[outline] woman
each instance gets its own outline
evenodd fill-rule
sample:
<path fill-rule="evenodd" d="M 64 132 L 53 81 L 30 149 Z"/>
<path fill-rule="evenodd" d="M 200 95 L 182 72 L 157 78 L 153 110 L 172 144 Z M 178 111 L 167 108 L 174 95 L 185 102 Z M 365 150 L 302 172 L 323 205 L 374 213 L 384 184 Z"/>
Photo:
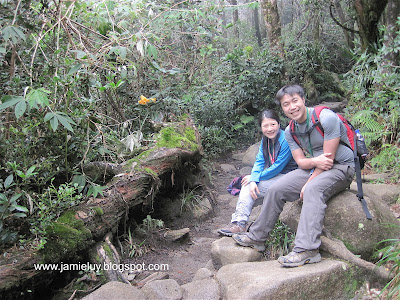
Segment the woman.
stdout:
<path fill-rule="evenodd" d="M 265 110 L 260 114 L 259 123 L 263 136 L 257 156 L 251 174 L 242 178 L 242 186 L 237 204 L 235 213 L 232 214 L 231 224 L 224 228 L 218 229 L 218 232 L 223 235 L 230 236 L 234 234 L 242 233 L 246 231 L 247 223 L 253 207 L 262 204 L 262 201 L 270 185 L 283 175 L 297 168 L 297 165 L 293 159 L 283 131 L 280 127 L 280 122 L 278 114 L 272 110 Z"/>

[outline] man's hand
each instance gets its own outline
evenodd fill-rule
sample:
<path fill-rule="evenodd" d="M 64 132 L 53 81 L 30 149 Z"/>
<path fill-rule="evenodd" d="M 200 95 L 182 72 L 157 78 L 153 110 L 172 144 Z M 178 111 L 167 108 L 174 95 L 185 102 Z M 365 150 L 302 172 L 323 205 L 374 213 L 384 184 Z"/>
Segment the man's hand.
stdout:
<path fill-rule="evenodd" d="M 257 184 L 255 182 L 250 182 L 250 194 L 251 196 L 255 201 L 258 197 L 259 192 L 260 194 Z"/>
<path fill-rule="evenodd" d="M 324 153 L 312 159 L 315 165 L 315 167 L 326 171 L 331 169 L 333 165 L 333 159 L 332 159 L 329 157 L 333 154 L 329 153 Z"/>
<path fill-rule="evenodd" d="M 241 183 L 242 187 L 246 186 L 248 184 L 250 179 L 250 175 L 247 175 L 243 177 L 241 181 Z"/>

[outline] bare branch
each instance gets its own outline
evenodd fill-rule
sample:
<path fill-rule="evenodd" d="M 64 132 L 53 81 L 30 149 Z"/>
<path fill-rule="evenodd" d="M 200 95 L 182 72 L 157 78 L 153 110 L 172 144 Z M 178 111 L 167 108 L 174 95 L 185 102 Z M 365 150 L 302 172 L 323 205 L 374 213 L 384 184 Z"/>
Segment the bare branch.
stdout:
<path fill-rule="evenodd" d="M 339 26 L 343 29 L 350 32 L 358 34 L 360 33 L 359 31 L 349 28 L 340 23 L 334 16 L 333 14 L 333 10 L 334 4 L 331 2 L 329 9 L 330 13 L 330 15 L 333 21 Z"/>

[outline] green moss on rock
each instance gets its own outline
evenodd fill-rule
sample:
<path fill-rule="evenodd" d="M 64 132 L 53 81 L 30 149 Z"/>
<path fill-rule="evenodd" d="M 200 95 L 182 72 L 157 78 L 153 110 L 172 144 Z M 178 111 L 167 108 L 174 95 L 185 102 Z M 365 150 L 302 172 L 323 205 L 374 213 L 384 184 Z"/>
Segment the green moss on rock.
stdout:
<path fill-rule="evenodd" d="M 54 222 L 46 228 L 47 243 L 45 244 L 44 248 L 39 251 L 43 262 L 56 262 L 63 260 L 71 259 L 77 252 L 86 248 L 92 241 L 92 234 L 90 230 L 85 227 L 83 221 L 75 218 L 75 211 L 67 211 Z"/>

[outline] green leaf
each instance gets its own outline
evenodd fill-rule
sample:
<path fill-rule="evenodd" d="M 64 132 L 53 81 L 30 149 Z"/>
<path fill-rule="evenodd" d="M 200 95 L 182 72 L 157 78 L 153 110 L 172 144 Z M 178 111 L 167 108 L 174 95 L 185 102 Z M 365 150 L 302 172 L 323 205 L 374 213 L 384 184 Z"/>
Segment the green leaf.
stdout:
<path fill-rule="evenodd" d="M 57 115 L 54 114 L 53 118 L 50 119 L 50 125 L 54 132 L 55 131 L 56 131 L 58 127 L 58 120 Z"/>
<path fill-rule="evenodd" d="M 76 58 L 79 59 L 86 59 L 88 58 L 86 52 L 79 50 L 72 50 L 70 51 L 76 53 Z"/>
<path fill-rule="evenodd" d="M 35 175 L 34 171 L 36 167 L 37 166 L 31 166 L 27 171 L 25 175 L 26 175 L 27 178 L 33 176 L 31 175 Z"/>
<path fill-rule="evenodd" d="M 78 72 L 81 69 L 82 65 L 81 63 L 74 65 L 69 71 L 67 74 L 67 75 L 71 75 Z"/>
<path fill-rule="evenodd" d="M 19 96 L 3 96 L 1 99 L 3 103 L 0 106 L 0 111 L 7 108 L 12 106 L 16 104 L 21 101 L 25 101 L 25 99 L 23 97 Z"/>
<path fill-rule="evenodd" d="M 17 200 L 23 195 L 21 194 L 13 194 L 13 195 L 10 199 L 10 201 L 14 206 L 17 205 L 16 200 Z"/>
<path fill-rule="evenodd" d="M 18 102 L 15 107 L 15 115 L 18 120 L 25 112 L 27 107 L 27 104 L 25 100 L 21 101 Z"/>
<path fill-rule="evenodd" d="M 13 181 L 13 174 L 10 174 L 6 179 L 4 183 L 4 188 L 6 189 L 11 186 L 11 185 Z"/>
<path fill-rule="evenodd" d="M 147 49 L 148 54 L 154 58 L 154 59 L 158 59 L 157 58 L 158 53 L 156 47 L 154 45 L 150 44 L 148 44 Z"/>
<path fill-rule="evenodd" d="M 88 191 L 88 196 L 91 196 L 92 195 L 95 199 L 99 193 L 100 194 L 103 196 L 103 190 L 107 187 L 95 185 L 91 185 Z"/>
<path fill-rule="evenodd" d="M 45 115 L 44 120 L 46 122 L 53 118 L 54 117 L 54 113 L 53 112 L 49 112 Z"/>
<path fill-rule="evenodd" d="M 82 191 L 84 188 L 86 184 L 86 180 L 85 176 L 81 175 L 75 175 L 72 180 L 73 185 L 74 184 L 77 184 L 78 186 L 78 192 L 82 192 Z"/>
<path fill-rule="evenodd" d="M 22 30 L 19 27 L 15 26 L 5 26 L 1 31 L 2 34 L 5 41 L 9 41 L 11 39 L 14 45 L 21 41 L 25 41 L 26 37 Z"/>
<path fill-rule="evenodd" d="M 259 8 L 259 2 L 258 1 L 254 2 L 248 3 L 248 7 L 254 9 Z"/>
<path fill-rule="evenodd" d="M 29 211 L 26 207 L 19 205 L 15 205 L 14 208 L 19 211 L 24 212 L 28 212 Z"/>
<path fill-rule="evenodd" d="M 42 107 L 49 106 L 49 99 L 47 98 L 47 94 L 50 94 L 51 92 L 43 88 L 38 88 L 40 89 L 33 89 L 29 92 L 27 96 L 27 100 L 31 108 L 37 108 L 39 104 Z"/>
<path fill-rule="evenodd" d="M 68 130 L 72 132 L 73 132 L 73 128 L 72 128 L 70 120 L 69 121 L 66 117 L 59 115 L 57 117 L 60 123 Z"/>
<path fill-rule="evenodd" d="M 17 213 L 13 214 L 13 216 L 18 218 L 22 218 L 26 217 L 26 214 L 24 213 Z"/>

